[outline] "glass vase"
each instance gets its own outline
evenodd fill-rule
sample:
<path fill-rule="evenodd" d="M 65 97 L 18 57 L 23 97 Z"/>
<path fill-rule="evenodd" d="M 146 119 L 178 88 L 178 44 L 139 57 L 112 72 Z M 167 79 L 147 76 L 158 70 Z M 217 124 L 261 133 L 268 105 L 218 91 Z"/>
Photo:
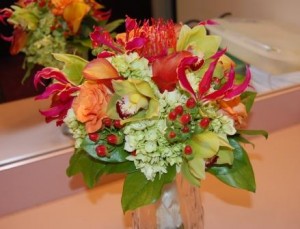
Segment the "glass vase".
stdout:
<path fill-rule="evenodd" d="M 204 215 L 199 188 L 192 185 L 187 182 L 182 176 L 178 175 L 176 179 L 173 183 L 166 185 L 162 191 L 161 197 L 156 203 L 139 208 L 134 211 L 132 215 L 133 225 L 133 229 L 204 229 Z"/>

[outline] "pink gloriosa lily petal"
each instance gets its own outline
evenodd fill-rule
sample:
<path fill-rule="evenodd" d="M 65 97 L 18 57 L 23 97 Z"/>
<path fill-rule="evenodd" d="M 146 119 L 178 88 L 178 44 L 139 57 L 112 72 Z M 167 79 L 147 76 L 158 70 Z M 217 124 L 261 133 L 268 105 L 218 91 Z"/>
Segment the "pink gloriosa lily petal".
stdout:
<path fill-rule="evenodd" d="M 244 92 L 249 85 L 251 78 L 251 73 L 249 68 L 247 65 L 246 69 L 246 73 L 244 81 L 241 84 L 237 85 L 231 89 L 231 90 L 227 92 L 224 98 L 225 99 L 231 99 L 235 97 L 240 95 L 243 91 Z"/>
<path fill-rule="evenodd" d="M 109 32 L 105 31 L 104 29 L 100 27 L 96 27 L 92 33 L 91 32 L 90 36 L 92 43 L 93 47 L 95 47 L 99 46 L 104 45 L 112 49 L 117 52 L 122 53 L 123 53 L 123 50 L 116 46 L 116 44 L 111 36 Z"/>
<path fill-rule="evenodd" d="M 182 59 L 177 69 L 178 78 L 181 85 L 183 89 L 190 93 L 193 97 L 195 100 L 196 98 L 196 94 L 189 82 L 186 75 L 185 70 L 189 68 L 194 70 L 194 71 L 200 68 L 203 63 L 203 60 L 199 60 L 199 58 L 195 56 L 190 56 L 192 57 L 186 57 Z"/>
<path fill-rule="evenodd" d="M 37 86 L 40 82 L 43 86 L 42 79 L 54 79 L 62 83 L 63 84 L 65 84 L 69 83 L 69 82 L 66 77 L 59 69 L 49 67 L 45 67 L 47 68 L 44 68 L 40 71 L 37 72 L 34 78 L 34 86 L 37 87 Z"/>
<path fill-rule="evenodd" d="M 202 99 L 207 100 L 209 100 L 218 99 L 223 96 L 225 96 L 225 94 L 228 90 L 232 88 L 234 82 L 235 76 L 235 74 L 233 66 L 231 66 L 230 71 L 229 73 L 227 82 L 218 90 L 209 94 Z"/>
<path fill-rule="evenodd" d="M 64 89 L 65 87 L 64 85 L 59 83 L 55 83 L 55 84 L 50 85 L 47 87 L 46 87 L 45 91 L 41 94 L 35 97 L 36 100 L 45 99 L 49 98 L 49 97 L 55 93 L 57 93 Z"/>
<path fill-rule="evenodd" d="M 218 23 L 216 21 L 209 19 L 208 20 L 202 21 L 198 24 L 200 25 L 217 25 Z"/>
<path fill-rule="evenodd" d="M 200 100 L 203 96 L 209 89 L 211 85 L 213 74 L 219 59 L 226 51 L 226 49 L 222 49 L 224 50 L 219 51 L 214 55 L 210 58 L 214 59 L 214 61 L 210 63 L 208 70 L 205 72 L 203 77 L 198 86 L 198 96 Z"/>

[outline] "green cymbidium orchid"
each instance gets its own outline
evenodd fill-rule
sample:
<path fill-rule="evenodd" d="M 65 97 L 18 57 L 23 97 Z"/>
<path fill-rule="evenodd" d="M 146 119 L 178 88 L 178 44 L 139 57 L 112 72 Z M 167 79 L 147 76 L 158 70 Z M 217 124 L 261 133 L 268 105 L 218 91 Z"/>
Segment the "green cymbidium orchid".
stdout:
<path fill-rule="evenodd" d="M 221 39 L 219 36 L 211 35 L 207 35 L 205 27 L 202 25 L 198 25 L 192 28 L 186 25 L 183 25 L 181 29 L 177 43 L 176 50 L 179 51 L 187 50 L 192 51 L 193 54 L 199 57 L 204 57 L 202 58 L 206 59 L 210 57 L 217 52 L 218 49 L 221 41 Z"/>
<path fill-rule="evenodd" d="M 233 160 L 233 149 L 230 145 L 227 139 L 222 136 L 210 131 L 206 131 L 199 134 L 194 135 L 191 139 L 187 141 L 187 144 L 191 146 L 193 151 L 193 155 L 192 159 L 187 161 L 190 172 L 196 179 L 201 180 L 205 178 L 205 171 L 206 167 L 205 164 L 206 160 L 211 158 L 217 156 L 216 164 L 232 164 Z"/>
<path fill-rule="evenodd" d="M 158 116 L 159 110 L 159 103 L 151 87 L 148 82 L 142 80 L 136 79 L 130 79 L 126 80 L 116 80 L 112 81 L 113 88 L 115 92 L 111 99 L 109 104 L 107 113 L 110 118 L 114 119 L 118 119 L 123 118 L 121 122 L 123 124 L 129 122 L 141 120 L 148 119 Z"/>

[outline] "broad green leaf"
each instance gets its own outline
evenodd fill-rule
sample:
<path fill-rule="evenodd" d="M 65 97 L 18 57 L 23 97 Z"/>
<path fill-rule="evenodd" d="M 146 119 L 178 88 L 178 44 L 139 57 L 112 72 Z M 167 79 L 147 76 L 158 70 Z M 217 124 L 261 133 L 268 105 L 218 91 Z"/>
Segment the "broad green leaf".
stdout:
<path fill-rule="evenodd" d="M 251 144 L 253 148 L 255 147 L 254 143 L 250 142 L 250 141 L 239 134 L 235 135 L 233 137 L 236 141 L 247 144 Z"/>
<path fill-rule="evenodd" d="M 82 150 L 77 150 L 73 155 L 70 160 L 70 162 L 69 167 L 68 167 L 66 172 L 69 177 L 75 175 L 79 173 L 82 173 L 84 181 L 89 188 L 92 188 L 97 182 L 100 176 L 104 174 L 106 165 L 102 163 L 101 162 L 96 160 L 89 156 L 86 152 Z"/>
<path fill-rule="evenodd" d="M 110 174 L 127 173 L 131 173 L 136 171 L 136 168 L 133 162 L 131 161 L 125 161 L 127 162 L 115 163 L 106 163 L 106 168 L 105 173 Z"/>
<path fill-rule="evenodd" d="M 133 210 L 139 207 L 146 205 L 151 204 L 157 201 L 161 195 L 161 191 L 165 184 L 172 182 L 175 178 L 176 172 L 175 166 L 169 168 L 168 173 L 164 174 L 160 176 L 157 175 L 153 181 L 147 180 L 144 174 L 140 171 L 136 171 L 127 175 L 124 182 L 122 197 L 122 207 L 124 212 L 129 210 Z"/>
<path fill-rule="evenodd" d="M 248 114 L 249 113 L 252 107 L 255 100 L 255 98 L 257 94 L 256 92 L 246 91 L 241 94 L 242 103 L 246 106 L 246 110 Z"/>
<path fill-rule="evenodd" d="M 82 58 L 78 56 L 70 54 L 64 54 L 54 53 L 53 55 L 55 59 L 64 63 L 64 66 L 62 70 L 66 75 L 67 76 L 69 81 L 76 85 L 78 85 L 82 82 L 83 78 L 83 76 L 82 72 L 84 68 L 88 62 Z"/>
<path fill-rule="evenodd" d="M 230 186 L 250 191 L 255 192 L 256 188 L 255 179 L 251 163 L 250 162 L 247 153 L 240 145 L 235 139 L 231 138 L 229 140 L 230 144 L 234 147 L 234 160 L 232 166 L 221 165 L 217 166 L 213 166 L 206 171 L 214 175 L 221 181 Z"/>
<path fill-rule="evenodd" d="M 115 163 L 118 162 L 123 162 L 127 161 L 126 158 L 126 157 L 130 155 L 124 150 L 124 146 L 122 145 L 115 146 L 110 153 L 110 157 L 99 157 L 96 152 L 96 150 L 97 144 L 96 144 L 87 137 L 83 140 L 83 141 L 81 146 L 83 150 L 85 150 L 89 155 L 98 160 L 105 162 Z"/>
<path fill-rule="evenodd" d="M 246 130 L 242 129 L 244 130 L 238 130 L 237 132 L 240 134 L 255 136 L 255 135 L 259 135 L 264 136 L 267 140 L 268 136 L 268 132 L 264 130 Z"/>

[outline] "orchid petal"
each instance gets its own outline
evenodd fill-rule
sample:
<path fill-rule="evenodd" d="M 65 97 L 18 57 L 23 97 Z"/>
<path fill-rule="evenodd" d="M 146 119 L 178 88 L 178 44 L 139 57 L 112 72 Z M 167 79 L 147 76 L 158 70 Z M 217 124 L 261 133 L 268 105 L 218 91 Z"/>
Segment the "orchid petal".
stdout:
<path fill-rule="evenodd" d="M 70 83 L 69 82 L 63 72 L 56 68 L 46 67 L 47 68 L 43 68 L 40 72 L 39 70 L 34 77 L 34 86 L 37 87 L 38 83 L 44 84 L 42 82 L 42 79 L 54 79 L 64 84 Z"/>
<path fill-rule="evenodd" d="M 222 96 L 224 96 L 227 91 L 232 88 L 234 82 L 235 76 L 234 67 L 233 69 L 232 65 L 229 73 L 227 82 L 218 90 L 214 92 L 209 94 L 202 99 L 207 100 L 209 100 L 216 99 Z"/>
<path fill-rule="evenodd" d="M 109 61 L 103 58 L 98 58 L 89 62 L 86 66 L 83 71 L 83 76 L 84 74 L 85 79 L 92 80 L 114 79 L 116 79 L 120 77 L 119 73 Z"/>
<path fill-rule="evenodd" d="M 246 89 L 249 85 L 251 78 L 251 73 L 249 68 L 247 65 L 246 69 L 246 73 L 244 81 L 240 84 L 234 87 L 233 89 L 226 93 L 225 97 L 223 98 L 227 99 L 231 99 L 239 95 L 246 90 Z"/>
<path fill-rule="evenodd" d="M 196 96 L 195 92 L 189 82 L 186 75 L 185 70 L 188 68 L 190 68 L 200 62 L 197 56 L 191 56 L 182 59 L 177 69 L 178 78 L 180 83 L 183 88 L 184 89 L 192 95 L 195 100 L 196 98 Z M 203 59 L 202 62 L 203 64 Z M 199 67 L 202 65 L 198 66 Z"/>

